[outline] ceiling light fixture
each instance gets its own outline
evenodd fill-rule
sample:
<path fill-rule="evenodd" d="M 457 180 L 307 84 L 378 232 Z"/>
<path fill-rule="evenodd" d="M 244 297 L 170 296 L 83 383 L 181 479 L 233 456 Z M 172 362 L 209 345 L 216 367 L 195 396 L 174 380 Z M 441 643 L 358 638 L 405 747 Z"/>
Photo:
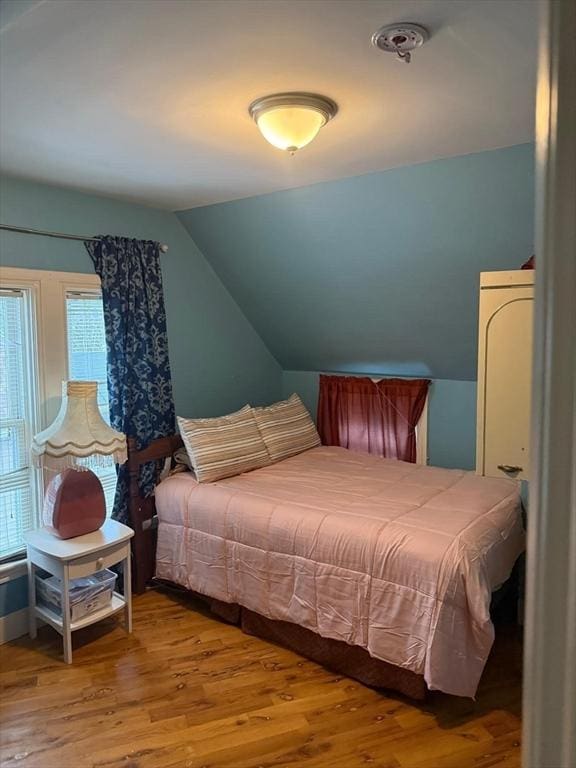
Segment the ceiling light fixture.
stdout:
<path fill-rule="evenodd" d="M 411 60 L 411 51 L 421 46 L 428 40 L 429 36 L 428 30 L 421 25 L 409 22 L 386 25 L 373 34 L 372 39 L 372 44 L 382 51 L 396 54 L 399 60 L 409 64 Z"/>
<path fill-rule="evenodd" d="M 316 94 L 301 92 L 291 92 L 271 95 L 257 99 L 249 106 L 249 112 L 265 139 L 274 146 L 293 155 L 298 150 L 310 143 L 326 123 L 334 117 L 338 110 L 337 104 L 329 98 Z"/>

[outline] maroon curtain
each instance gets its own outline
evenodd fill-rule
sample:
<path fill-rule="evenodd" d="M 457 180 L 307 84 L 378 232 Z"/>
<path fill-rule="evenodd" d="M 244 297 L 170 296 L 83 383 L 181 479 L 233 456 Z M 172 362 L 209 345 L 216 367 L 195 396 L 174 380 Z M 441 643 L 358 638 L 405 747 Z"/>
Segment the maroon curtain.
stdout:
<path fill-rule="evenodd" d="M 330 376 L 321 374 L 320 380 L 318 411 L 318 430 L 323 444 L 340 446 L 358 451 L 411 462 L 416 462 L 416 437 L 415 428 L 423 411 L 430 381 L 425 379 L 385 379 L 375 382 L 366 377 Z"/>

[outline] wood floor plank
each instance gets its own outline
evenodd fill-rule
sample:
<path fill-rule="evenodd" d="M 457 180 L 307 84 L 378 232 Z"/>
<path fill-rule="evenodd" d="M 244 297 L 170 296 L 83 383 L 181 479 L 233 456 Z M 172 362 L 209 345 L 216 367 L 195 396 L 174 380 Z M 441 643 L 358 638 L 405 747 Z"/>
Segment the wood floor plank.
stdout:
<path fill-rule="evenodd" d="M 74 664 L 62 664 L 59 638 L 49 627 L 43 627 L 36 642 L 25 638 L 0 647 L 0 764 L 5 768 L 296 768 L 520 768 L 521 640 L 516 626 L 502 626 L 475 702 L 435 693 L 419 705 L 398 695 L 375 691 L 302 658 L 292 652 L 246 634 L 214 618 L 198 601 L 166 591 L 150 591 L 134 600 L 134 633 L 129 637 L 114 618 L 74 634 Z"/>

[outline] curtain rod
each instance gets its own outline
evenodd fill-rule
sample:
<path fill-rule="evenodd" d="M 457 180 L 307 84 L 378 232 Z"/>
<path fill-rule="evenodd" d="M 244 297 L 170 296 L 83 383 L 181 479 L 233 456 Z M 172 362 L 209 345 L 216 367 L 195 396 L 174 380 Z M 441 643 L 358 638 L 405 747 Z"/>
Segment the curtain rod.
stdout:
<path fill-rule="evenodd" d="M 35 229 L 9 225 L 0 224 L 0 229 L 21 233 L 38 235 L 55 238 L 82 241 L 97 241 L 102 238 L 96 237 L 87 237 L 56 232 Z M 159 248 L 162 253 L 166 253 L 168 250 L 168 245 L 164 244 L 160 244 Z"/>

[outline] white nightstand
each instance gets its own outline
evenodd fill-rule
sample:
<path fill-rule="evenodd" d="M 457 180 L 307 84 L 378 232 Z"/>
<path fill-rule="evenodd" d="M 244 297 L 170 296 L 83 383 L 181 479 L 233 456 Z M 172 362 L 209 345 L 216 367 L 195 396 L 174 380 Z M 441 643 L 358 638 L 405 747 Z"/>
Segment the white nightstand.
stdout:
<path fill-rule="evenodd" d="M 125 615 L 125 625 L 128 632 L 132 632 L 131 595 L 130 541 L 134 531 L 126 526 L 113 520 L 107 520 L 99 530 L 79 537 L 63 540 L 40 528 L 26 535 L 29 593 L 29 635 L 35 639 L 37 631 L 37 618 L 44 620 L 63 636 L 65 663 L 72 663 L 71 633 L 123 610 Z M 114 591 L 111 603 L 103 608 L 74 621 L 70 620 L 69 587 L 70 579 L 88 576 L 120 562 L 124 562 L 124 596 Z M 62 617 L 43 606 L 36 605 L 35 571 L 38 566 L 62 581 Z"/>

